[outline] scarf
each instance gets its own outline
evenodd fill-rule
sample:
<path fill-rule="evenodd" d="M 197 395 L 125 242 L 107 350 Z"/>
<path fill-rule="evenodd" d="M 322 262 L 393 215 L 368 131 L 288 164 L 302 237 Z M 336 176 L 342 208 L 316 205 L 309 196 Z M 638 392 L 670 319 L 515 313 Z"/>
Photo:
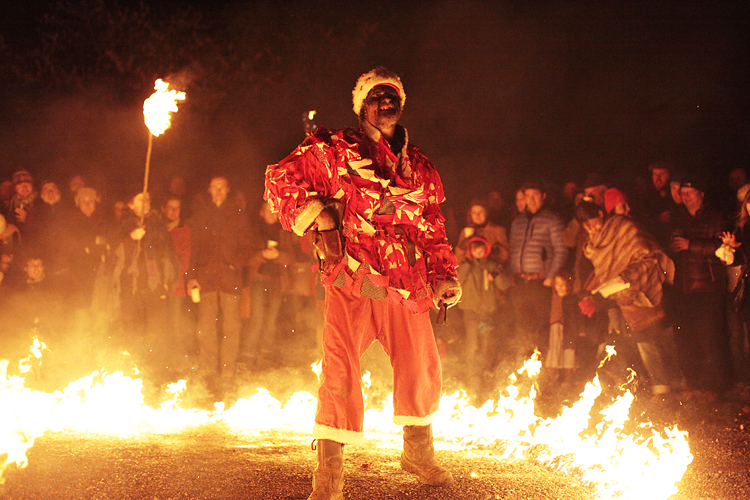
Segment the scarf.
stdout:
<path fill-rule="evenodd" d="M 660 305 L 662 298 L 662 282 L 672 283 L 674 276 L 674 263 L 661 249 L 655 239 L 626 216 L 616 215 L 606 220 L 601 230 L 596 235 L 592 236 L 584 249 L 584 253 L 594 265 L 594 274 L 599 284 L 620 276 L 632 286 L 612 296 L 618 304 L 652 308 Z"/>

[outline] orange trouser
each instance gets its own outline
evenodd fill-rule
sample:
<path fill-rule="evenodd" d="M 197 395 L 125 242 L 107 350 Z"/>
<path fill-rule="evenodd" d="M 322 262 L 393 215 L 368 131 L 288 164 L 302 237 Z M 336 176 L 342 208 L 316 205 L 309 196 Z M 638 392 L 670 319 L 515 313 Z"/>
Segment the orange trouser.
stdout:
<path fill-rule="evenodd" d="M 429 425 L 434 420 L 441 396 L 441 370 L 439 357 L 428 312 L 415 314 L 390 299 L 376 300 L 361 296 L 357 297 L 334 286 L 327 286 L 326 291 L 326 316 L 323 337 L 323 355 L 322 374 L 315 420 L 314 436 L 318 439 L 328 439 L 347 444 L 360 444 L 363 439 L 364 404 L 362 395 L 360 358 L 375 339 L 379 340 L 390 359 L 394 378 L 394 422 L 398 425 Z"/>

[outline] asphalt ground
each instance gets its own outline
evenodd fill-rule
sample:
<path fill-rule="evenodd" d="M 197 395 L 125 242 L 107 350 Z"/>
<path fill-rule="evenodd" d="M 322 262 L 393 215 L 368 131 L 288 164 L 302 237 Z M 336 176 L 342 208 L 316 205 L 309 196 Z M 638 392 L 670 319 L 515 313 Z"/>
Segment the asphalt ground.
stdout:
<path fill-rule="evenodd" d="M 244 435 L 216 423 L 167 435 L 146 434 L 127 439 L 65 432 L 43 434 L 27 452 L 28 466 L 21 468 L 12 467 L 5 473 L 6 483 L 0 486 L 0 499 L 18 500 L 237 499 L 306 499 L 311 489 L 311 477 L 316 455 L 310 448 L 311 435 L 272 430 Z M 415 476 L 400 470 L 398 445 L 383 446 L 379 440 L 368 438 L 362 447 L 345 447 L 346 499 L 556 499 L 594 499 L 594 488 L 573 477 L 530 461 L 499 460 L 497 450 L 456 448 L 438 443 L 438 458 L 453 472 L 456 482 L 451 487 L 439 488 L 422 485 Z M 649 420 L 657 428 L 676 425 L 689 433 L 689 445 L 694 458 L 682 478 L 674 499 L 750 499 L 750 402 L 739 398 L 710 399 L 690 394 L 678 394 L 662 402 L 652 402 L 647 392 L 639 391 L 630 414 L 637 420 Z M 268 387 L 281 402 L 300 389 L 314 392 L 317 381 L 301 351 L 289 352 L 296 362 L 278 362 L 241 373 L 233 397 L 246 397 L 258 387 Z M 382 352 L 371 349 L 362 361 L 384 393 L 388 393 L 389 362 Z M 444 392 L 468 385 L 461 365 L 448 361 L 444 366 Z M 537 415 L 552 416 L 567 402 L 556 396 L 537 398 Z M 164 387 L 148 381 L 148 371 L 144 372 L 146 400 L 158 401 Z M 203 406 L 208 409 L 212 403 L 211 394 L 204 394 Z M 477 403 L 486 395 L 476 390 Z M 501 381 L 485 381 L 494 386 Z"/>
<path fill-rule="evenodd" d="M 49 433 L 38 439 L 28 453 L 28 467 L 10 469 L 0 490 L 0 498 L 12 500 L 34 500 L 223 499 L 306 499 L 311 490 L 311 474 L 315 464 L 315 454 L 310 448 L 311 436 L 283 431 L 238 434 L 218 423 L 167 435 L 149 434 L 127 439 L 65 433 Z M 529 461 L 499 460 L 493 450 L 438 449 L 438 458 L 453 472 L 456 482 L 446 489 L 421 485 L 416 477 L 400 470 L 398 448 L 378 446 L 378 441 L 368 439 L 361 447 L 345 447 L 345 497 L 351 500 L 366 499 L 594 499 L 593 489 L 576 478 Z M 750 491 L 750 409 L 746 403 L 726 399 L 712 402 L 693 398 L 654 405 L 647 403 L 633 411 L 650 411 L 654 422 L 675 423 L 689 432 L 689 442 L 694 458 L 680 482 L 674 499 L 747 499 Z"/>

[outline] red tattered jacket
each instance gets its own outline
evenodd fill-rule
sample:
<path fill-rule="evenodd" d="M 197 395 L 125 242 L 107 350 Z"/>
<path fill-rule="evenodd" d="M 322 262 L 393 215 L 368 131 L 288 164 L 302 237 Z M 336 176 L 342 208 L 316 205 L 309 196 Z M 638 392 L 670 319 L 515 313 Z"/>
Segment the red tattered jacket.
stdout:
<path fill-rule="evenodd" d="M 434 305 L 432 292 L 441 282 L 457 279 L 456 260 L 445 234 L 444 219 L 438 205 L 445 199 L 439 175 L 427 157 L 416 147 L 409 144 L 406 130 L 399 126 L 397 132 L 403 135 L 405 145 L 397 157 L 383 137 L 375 143 L 360 129 L 328 130 L 321 128 L 310 134 L 302 144 L 284 160 L 267 168 L 264 197 L 278 214 L 284 228 L 301 235 L 311 228 L 315 219 L 328 203 L 340 202 L 343 206 L 343 233 L 346 241 L 344 257 L 333 270 L 322 277 L 324 284 L 337 284 L 357 295 L 362 293 L 362 285 L 384 287 L 390 297 L 415 312 L 424 312 Z"/>

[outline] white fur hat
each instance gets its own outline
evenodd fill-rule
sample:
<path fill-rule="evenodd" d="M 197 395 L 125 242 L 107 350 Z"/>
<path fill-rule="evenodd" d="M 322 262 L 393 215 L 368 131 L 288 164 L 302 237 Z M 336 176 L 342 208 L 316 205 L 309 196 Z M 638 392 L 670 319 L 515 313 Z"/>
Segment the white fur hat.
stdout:
<path fill-rule="evenodd" d="M 401 81 L 398 75 L 381 66 L 380 66 L 360 76 L 352 92 L 353 104 L 353 111 L 359 116 L 363 103 L 369 92 L 375 85 L 384 84 L 391 86 L 397 91 L 400 98 L 401 109 L 403 109 L 406 98 L 405 92 Z"/>

